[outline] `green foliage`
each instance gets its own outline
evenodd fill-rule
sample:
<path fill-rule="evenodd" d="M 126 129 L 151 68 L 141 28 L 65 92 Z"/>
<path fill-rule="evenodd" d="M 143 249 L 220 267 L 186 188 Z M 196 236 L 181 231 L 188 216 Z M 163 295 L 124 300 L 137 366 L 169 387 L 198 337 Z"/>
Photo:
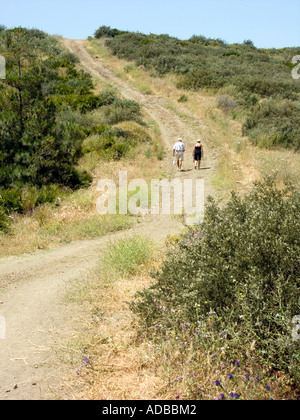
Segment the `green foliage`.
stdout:
<path fill-rule="evenodd" d="M 136 143 L 130 138 L 126 132 L 120 129 L 112 129 L 108 128 L 104 133 L 90 136 L 83 142 L 83 151 L 86 153 L 94 152 L 98 152 L 98 156 L 109 160 L 118 160 L 128 152 Z"/>
<path fill-rule="evenodd" d="M 248 135 L 253 143 L 262 147 L 268 147 L 281 146 L 293 148 L 299 151 L 300 147 L 300 104 L 294 101 L 284 100 L 273 99 L 263 101 L 252 108 L 246 121 L 243 126 L 243 134 Z"/>
<path fill-rule="evenodd" d="M 116 36 L 121 34 L 126 33 L 126 32 L 115 29 L 112 29 L 111 27 L 103 25 L 95 31 L 95 35 L 94 33 L 95 38 L 108 37 L 112 38 Z"/>
<path fill-rule="evenodd" d="M 2 188 L 22 188 L 25 184 L 38 185 L 51 184 L 56 183 L 74 188 L 80 184 L 82 177 L 76 169 L 76 164 L 80 156 L 80 142 L 84 137 L 78 126 L 67 124 L 58 124 L 57 120 L 60 110 L 54 99 L 50 100 L 50 95 L 59 96 L 69 95 L 78 108 L 84 111 L 94 107 L 95 98 L 90 93 L 92 87 L 91 76 L 77 70 L 75 66 L 77 61 L 74 56 L 67 53 L 63 50 L 55 39 L 38 30 L 30 30 L 22 28 L 2 31 L 0 35 L 0 48 L 7 57 L 7 66 L 6 79 L 0 83 L 0 184 Z"/>
<path fill-rule="evenodd" d="M 1 205 L 0 206 L 0 234 L 2 233 L 6 233 L 8 232 L 9 224 L 10 223 L 9 219 Z"/>
<path fill-rule="evenodd" d="M 92 153 L 96 152 L 100 158 L 103 158 L 107 160 L 118 160 L 125 156 L 133 148 L 140 143 L 147 142 L 151 143 L 151 138 L 144 127 L 133 121 L 128 121 L 128 116 L 126 120 L 114 127 L 108 126 L 100 126 L 95 129 L 92 134 L 85 139 L 82 145 L 82 149 L 83 153 Z"/>
<path fill-rule="evenodd" d="M 179 313 L 180 322 L 197 323 L 202 316 L 211 311 L 216 312 L 218 320 L 215 324 L 215 328 L 227 328 L 233 342 L 243 343 L 244 349 L 253 345 L 262 361 L 270 366 L 288 371 L 299 381 L 299 343 L 292 340 L 292 319 L 300 313 L 300 267 L 299 263 L 300 241 L 299 233 L 300 225 L 300 195 L 291 188 L 281 191 L 276 188 L 273 180 L 268 180 L 262 184 L 257 184 L 251 193 L 243 198 L 233 193 L 231 200 L 223 207 L 219 207 L 212 199 L 206 209 L 205 219 L 202 226 L 190 231 L 169 254 L 160 271 L 155 274 L 156 283 L 138 294 L 138 298 L 133 305 L 134 311 L 139 314 L 142 323 L 148 327 L 159 323 L 163 317 L 165 326 L 176 330 L 177 326 L 173 324 L 173 313 Z"/>
<path fill-rule="evenodd" d="M 101 265 L 104 270 L 108 271 L 112 274 L 122 276 L 137 274 L 141 267 L 145 264 L 150 261 L 153 255 L 153 244 L 148 239 L 138 235 L 127 237 L 111 242 L 101 260 L 102 264 Z"/>
<path fill-rule="evenodd" d="M 219 108 L 220 108 L 226 113 L 230 112 L 238 106 L 236 101 L 231 98 L 227 95 L 224 95 L 224 94 L 217 97 L 217 104 Z"/>
<path fill-rule="evenodd" d="M 178 99 L 179 104 L 180 103 L 189 101 L 188 100 L 188 97 L 185 95 L 181 95 Z"/>
<path fill-rule="evenodd" d="M 256 48 L 251 40 L 246 40 L 241 44 L 234 44 L 230 45 L 219 39 L 216 40 L 202 36 L 194 36 L 187 40 L 183 41 L 167 35 L 144 34 L 127 32 L 114 35 L 112 39 L 105 41 L 113 54 L 120 58 L 135 61 L 137 66 L 142 66 L 150 71 L 153 76 L 163 76 L 169 72 L 178 75 L 177 87 L 189 90 L 209 89 L 215 92 L 220 90 L 221 95 L 229 93 L 231 98 L 231 104 L 222 102 L 221 107 L 226 112 L 232 112 L 234 103 L 241 108 L 241 115 L 249 114 L 249 120 L 253 117 L 253 107 L 262 99 L 283 101 L 287 100 L 295 102 L 291 107 L 298 107 L 300 95 L 300 84 L 291 77 L 291 60 L 294 55 L 300 54 L 299 48 L 287 48 L 280 50 L 269 50 Z M 269 137 L 268 130 L 271 123 L 262 117 L 260 121 L 260 130 L 251 130 L 251 135 L 254 142 L 274 146 L 278 145 L 298 148 L 298 123 L 290 125 L 288 131 L 285 119 L 280 117 L 275 125 L 279 132 L 279 137 L 274 140 L 272 131 Z M 260 138 L 260 131 L 266 133 L 264 142 Z"/>
<path fill-rule="evenodd" d="M 22 189 L 8 189 L 0 190 L 0 206 L 7 215 L 16 212 L 26 212 L 32 210 L 39 205 L 47 203 L 53 203 L 57 197 L 64 195 L 62 189 L 58 185 L 52 184 L 54 185 L 45 185 L 38 189 L 36 186 L 25 185 Z"/>
<path fill-rule="evenodd" d="M 21 197 L 21 193 L 20 190 L 14 189 L 9 189 L 5 190 L 0 190 L 0 206 L 6 214 L 9 214 L 13 212 L 17 212 L 22 211 Z"/>
<path fill-rule="evenodd" d="M 107 106 L 113 104 L 117 99 L 116 95 L 110 90 L 104 90 L 99 95 L 89 94 L 72 94 L 56 96 L 50 96 L 47 103 L 54 104 L 57 109 L 65 109 L 67 106 L 73 110 L 78 111 L 81 113 L 85 113 L 90 112 L 103 106 Z"/>
<path fill-rule="evenodd" d="M 61 47 L 57 40 L 41 31 L 18 28 L 7 30 L 1 27 L 0 36 L 0 50 L 7 60 L 6 80 L 0 81 L 0 203 L 4 213 L 32 211 L 38 205 L 53 201 L 59 193 L 60 187 L 68 187 L 72 189 L 88 186 L 93 178 L 86 172 L 78 170 L 77 165 L 84 153 L 91 150 L 82 146 L 85 138 L 92 135 L 101 137 L 101 143 L 94 149 L 101 150 L 100 156 L 110 159 L 119 159 L 135 144 L 126 131 L 119 129 L 111 129 L 111 125 L 124 121 L 136 121 L 142 125 L 140 105 L 132 101 L 118 99 L 113 90 L 103 90 L 98 95 L 92 94 L 93 85 L 91 76 L 76 68 L 79 59 Z M 92 114 L 99 111 L 97 115 Z"/>
<path fill-rule="evenodd" d="M 141 113 L 141 106 L 137 102 L 130 100 L 125 100 L 117 99 L 110 105 L 102 107 L 101 111 L 102 123 L 108 125 L 114 125 L 124 121 L 135 121 L 142 124 Z"/>

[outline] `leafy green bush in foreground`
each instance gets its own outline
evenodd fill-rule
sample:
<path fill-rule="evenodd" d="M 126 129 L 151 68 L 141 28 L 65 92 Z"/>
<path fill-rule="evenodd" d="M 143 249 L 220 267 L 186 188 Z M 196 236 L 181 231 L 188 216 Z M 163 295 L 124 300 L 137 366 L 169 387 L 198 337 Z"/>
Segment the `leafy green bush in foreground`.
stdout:
<path fill-rule="evenodd" d="M 204 223 L 187 234 L 169 254 L 160 271 L 155 274 L 156 283 L 149 288 L 139 293 L 132 307 L 147 328 L 159 323 L 174 331 L 184 323 L 202 324 L 198 321 L 208 313 L 215 313 L 213 328 L 217 336 L 225 329 L 229 342 L 239 343 L 239 349 L 244 349 L 244 356 L 251 345 L 257 357 L 269 366 L 287 371 L 299 382 L 300 378 L 299 366 L 300 342 L 292 339 L 292 318 L 300 314 L 300 195 L 291 188 L 281 191 L 276 188 L 273 180 L 268 180 L 264 183 L 256 185 L 251 193 L 243 198 L 233 194 L 227 205 L 221 208 L 211 199 L 207 207 Z M 174 313 L 176 313 L 176 325 L 174 325 Z"/>

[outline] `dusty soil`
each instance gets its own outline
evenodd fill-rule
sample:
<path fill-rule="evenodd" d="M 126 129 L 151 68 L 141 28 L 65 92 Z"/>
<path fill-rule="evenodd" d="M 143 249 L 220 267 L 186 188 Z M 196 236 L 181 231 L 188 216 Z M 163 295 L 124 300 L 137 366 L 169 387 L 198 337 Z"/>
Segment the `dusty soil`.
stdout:
<path fill-rule="evenodd" d="M 93 267 L 105 247 L 112 237 L 119 237 L 129 232 L 120 232 L 94 240 L 76 242 L 47 251 L 43 251 L 19 257 L 11 257 L 0 260 L 0 321 L 5 319 L 6 327 L 6 339 L 0 338 L 0 399 L 46 400 L 68 393 L 67 386 L 63 381 L 66 367 L 57 354 L 61 342 L 67 337 L 71 337 L 76 328 L 77 317 L 76 308 L 63 299 L 66 286 L 71 280 L 78 279 L 85 272 Z M 212 194 L 210 179 L 214 164 L 214 158 L 205 158 L 204 166 L 211 169 L 195 171 L 192 166 L 192 159 L 185 161 L 185 172 L 179 173 L 172 167 L 171 151 L 174 143 L 180 136 L 185 140 L 190 158 L 192 151 L 191 149 L 198 134 L 167 107 L 164 98 L 142 94 L 123 81 L 117 78 L 106 64 L 94 59 L 85 49 L 84 40 L 63 40 L 65 46 L 79 56 L 83 66 L 94 75 L 116 86 L 126 98 L 132 99 L 142 104 L 143 108 L 159 125 L 166 144 L 167 157 L 164 163 L 170 174 L 176 177 L 205 179 L 205 195 Z M 178 218 L 166 216 L 147 216 L 143 222 L 132 228 L 130 232 L 140 232 L 148 236 L 158 244 L 162 245 L 169 234 L 178 234 L 184 227 Z M 199 120 L 199 125 L 204 124 Z"/>

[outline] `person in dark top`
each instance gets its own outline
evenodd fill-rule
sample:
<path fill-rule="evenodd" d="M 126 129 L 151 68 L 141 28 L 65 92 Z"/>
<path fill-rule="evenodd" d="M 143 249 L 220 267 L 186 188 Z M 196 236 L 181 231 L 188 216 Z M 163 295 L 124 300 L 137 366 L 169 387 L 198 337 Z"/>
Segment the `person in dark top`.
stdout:
<path fill-rule="evenodd" d="M 200 171 L 201 161 L 204 156 L 203 149 L 203 147 L 201 141 L 202 140 L 198 140 L 194 148 L 193 152 L 193 156 L 195 167 L 195 169 L 199 169 Z"/>

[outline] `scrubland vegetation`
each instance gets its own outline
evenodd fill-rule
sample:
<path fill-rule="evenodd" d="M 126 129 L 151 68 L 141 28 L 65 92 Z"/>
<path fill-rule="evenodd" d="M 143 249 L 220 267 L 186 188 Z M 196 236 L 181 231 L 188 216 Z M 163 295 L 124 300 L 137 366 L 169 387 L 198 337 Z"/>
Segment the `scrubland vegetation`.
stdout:
<path fill-rule="evenodd" d="M 114 66 L 115 75 L 127 80 L 146 95 L 156 94 L 159 88 L 169 100 L 168 106 L 179 116 L 194 123 L 191 115 L 201 116 L 205 122 L 204 138 L 214 151 L 220 152 L 211 181 L 217 192 L 224 192 L 227 202 L 210 199 L 207 205 L 204 224 L 169 239 L 167 252 L 158 252 L 148 238 L 130 235 L 110 244 L 93 271 L 73 285 L 68 299 L 86 306 L 91 320 L 73 347 L 71 362 L 76 370 L 76 379 L 83 387 L 83 398 L 108 399 L 297 399 L 299 392 L 300 340 L 295 340 L 293 318 L 300 314 L 299 217 L 300 84 L 291 77 L 291 58 L 300 53 L 300 49 L 264 50 L 256 48 L 251 41 L 230 45 L 223 41 L 196 36 L 184 41 L 165 35 L 131 33 L 101 26 L 87 45 L 93 55 L 100 54 Z M 155 164 L 165 157 L 160 132 L 154 121 L 149 121 L 138 103 L 123 99 L 113 87 L 101 85 L 80 69 L 77 57 L 64 50 L 56 39 L 40 31 L 21 28 L 7 30 L 0 27 L 0 50 L 7 60 L 7 79 L 0 82 L 0 233 L 1 255 L 10 255 L 77 239 L 94 238 L 132 225 L 135 220 L 128 216 L 98 216 L 95 211 L 95 180 L 104 175 L 115 179 L 118 169 L 126 167 L 133 178 L 149 177 L 160 170 Z M 231 194 L 238 180 L 252 177 L 266 180 Z"/>
<path fill-rule="evenodd" d="M 111 293 L 124 283 L 130 292 L 130 301 L 134 330 L 122 324 L 121 318 L 117 316 L 127 340 L 119 340 L 117 329 L 108 331 L 116 337 L 106 343 L 110 356 L 113 348 L 115 357 L 100 356 L 95 346 L 87 346 L 95 371 L 88 363 L 80 374 L 80 379 L 94 382 L 87 393 L 92 398 L 103 395 L 113 395 L 117 398 L 208 399 L 228 400 L 245 399 L 296 399 L 299 386 L 299 342 L 293 334 L 293 318 L 300 312 L 299 297 L 299 183 L 293 176 L 293 163 L 298 162 L 299 86 L 290 76 L 290 59 L 298 50 L 257 50 L 249 40 L 241 45 L 226 45 L 223 41 L 194 37 L 187 41 L 181 41 L 165 35 L 147 35 L 108 30 L 104 27 L 95 33 L 96 37 L 109 37 L 105 44 L 117 57 L 136 62 L 130 70 L 132 75 L 135 67 L 150 72 L 154 81 L 171 73 L 176 74 L 174 89 L 185 89 L 186 93 L 179 96 L 178 103 L 188 104 L 196 91 L 216 97 L 215 107 L 206 114 L 222 139 L 222 131 L 230 131 L 230 120 L 241 121 L 243 136 L 237 137 L 230 145 L 217 176 L 225 178 L 232 169 L 228 156 L 233 154 L 236 161 L 254 158 L 259 171 L 266 179 L 255 184 L 250 191 L 239 194 L 233 192 L 229 199 L 221 204 L 212 199 L 207 203 L 204 224 L 194 229 L 189 229 L 180 237 L 170 238 L 167 255 L 136 285 L 140 273 L 122 273 L 122 280 L 115 279 L 111 287 Z M 101 292 L 105 284 L 101 280 L 95 288 Z M 104 317 L 113 313 L 112 308 L 105 308 Z M 218 116 L 217 109 L 224 111 L 224 119 Z M 103 374 L 108 380 L 107 388 L 103 384 Z M 141 290 L 134 295 L 134 287 Z M 213 147 L 218 147 L 216 138 Z M 247 136 L 253 145 L 249 146 Z M 117 380 L 121 375 L 123 382 Z"/>
<path fill-rule="evenodd" d="M 300 53 L 300 48 L 269 49 L 257 49 L 251 41 L 247 40 L 242 44 L 234 44 L 230 45 L 220 39 L 212 39 L 201 36 L 194 36 L 187 40 L 182 40 L 165 35 L 146 34 L 116 31 L 103 27 L 95 32 L 95 38 L 108 37 L 106 44 L 113 54 L 120 58 L 132 61 L 137 65 L 150 71 L 153 77 L 162 77 L 168 74 L 175 74 L 177 78 L 177 86 L 188 91 L 196 91 L 207 89 L 220 96 L 218 105 L 226 112 L 230 112 L 233 118 L 242 119 L 244 123 L 243 128 L 244 133 L 254 144 L 269 148 L 281 146 L 298 150 L 300 146 L 299 127 L 299 115 L 300 83 L 291 77 L 292 58 Z"/>
<path fill-rule="evenodd" d="M 95 172 L 104 174 L 110 166 L 122 161 L 125 166 L 138 155 L 142 155 L 153 148 L 153 141 L 158 141 L 158 136 L 150 131 L 140 104 L 124 99 L 112 88 L 97 88 L 90 75 L 78 67 L 79 59 L 61 46 L 59 40 L 39 30 L 22 28 L 8 29 L 1 27 L 0 38 L 0 52 L 6 59 L 6 79 L 0 81 L 0 125 L 1 129 L 0 178 L 0 223 L 2 255 L 27 251 L 66 241 L 96 237 L 114 230 L 130 226 L 133 221 L 130 217 L 100 217 L 96 212 Z"/>
<path fill-rule="evenodd" d="M 149 259 L 153 251 L 147 239 L 132 237 L 112 243 L 99 263 L 99 267 L 80 284 L 78 301 L 87 304 L 93 320 L 84 337 L 85 354 L 88 360 L 78 374 L 78 382 L 85 386 L 84 396 L 93 399 L 127 399 L 238 400 L 296 399 L 299 386 L 299 342 L 293 334 L 293 317 L 299 310 L 299 192 L 290 187 L 283 191 L 277 189 L 273 178 L 257 184 L 251 192 L 242 197 L 234 193 L 226 205 L 221 207 L 212 199 L 207 206 L 204 223 L 195 229 L 190 229 L 180 237 L 170 237 L 167 254 L 163 257 L 156 253 Z M 80 364 L 80 353 L 77 349 L 77 357 L 73 363 Z"/>

